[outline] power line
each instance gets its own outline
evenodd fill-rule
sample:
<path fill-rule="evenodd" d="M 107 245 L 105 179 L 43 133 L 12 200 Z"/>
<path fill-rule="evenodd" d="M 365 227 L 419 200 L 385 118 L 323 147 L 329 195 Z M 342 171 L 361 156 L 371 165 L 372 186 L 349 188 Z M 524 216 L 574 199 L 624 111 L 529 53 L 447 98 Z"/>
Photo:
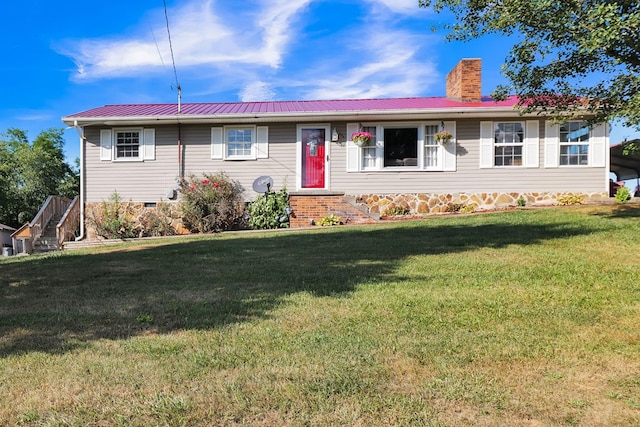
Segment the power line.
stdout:
<path fill-rule="evenodd" d="M 178 93 L 178 113 L 182 112 L 181 111 L 181 87 L 179 83 L 175 61 L 170 30 L 167 8 L 166 0 L 163 0 L 165 18 L 169 44 L 174 75 L 177 89 Z"/>

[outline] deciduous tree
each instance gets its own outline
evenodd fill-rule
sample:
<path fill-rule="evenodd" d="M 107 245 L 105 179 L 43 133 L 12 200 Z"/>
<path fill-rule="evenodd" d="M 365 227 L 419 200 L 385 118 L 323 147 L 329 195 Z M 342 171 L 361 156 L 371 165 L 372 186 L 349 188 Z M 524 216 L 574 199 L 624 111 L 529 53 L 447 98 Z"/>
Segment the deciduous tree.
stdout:
<path fill-rule="evenodd" d="M 563 118 L 579 117 L 586 112 L 594 115 L 595 121 L 615 120 L 640 130 L 640 4 L 634 0 L 605 1 L 599 0 L 546 1 L 514 0 L 492 1 L 482 0 L 419 0 L 420 7 L 432 7 L 439 12 L 449 9 L 456 16 L 455 22 L 445 27 L 449 30 L 448 39 L 464 41 L 490 34 L 509 36 L 515 41 L 502 69 L 512 85 L 499 87 L 493 94 L 500 99 L 508 93 L 520 95 L 520 107 L 526 112 L 540 111 Z"/>
<path fill-rule="evenodd" d="M 19 226 L 33 218 L 49 195 L 59 195 L 71 198 L 79 193 L 79 178 L 77 169 L 71 168 L 64 160 L 63 146 L 64 142 L 62 129 L 51 129 L 41 132 L 32 143 L 29 143 L 26 133 L 22 129 L 7 129 L 0 139 L 0 222 L 15 227 Z"/>

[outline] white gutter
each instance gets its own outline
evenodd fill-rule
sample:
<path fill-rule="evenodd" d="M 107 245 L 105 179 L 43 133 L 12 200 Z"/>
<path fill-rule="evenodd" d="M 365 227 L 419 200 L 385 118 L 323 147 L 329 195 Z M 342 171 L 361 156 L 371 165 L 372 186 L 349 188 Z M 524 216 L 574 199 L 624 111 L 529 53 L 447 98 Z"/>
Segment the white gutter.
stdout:
<path fill-rule="evenodd" d="M 297 112 L 226 114 L 196 115 L 179 115 L 180 123 L 205 123 L 234 121 L 239 122 L 285 122 L 303 118 L 316 119 L 353 120 L 357 121 L 387 119 L 424 119 L 426 114 L 442 118 L 455 118 L 460 117 L 479 118 L 491 116 L 495 117 L 496 113 L 506 115 L 521 116 L 520 112 L 512 106 L 506 107 L 469 107 L 457 109 L 448 108 L 426 109 L 367 110 L 357 111 L 353 110 L 345 111 L 317 111 Z M 120 123 L 133 122 L 141 124 L 164 124 L 175 123 L 176 115 L 147 115 L 76 117 L 72 116 L 65 117 L 61 120 L 68 124 L 80 122 L 84 125 L 112 125 Z"/>
<path fill-rule="evenodd" d="M 85 197 L 84 184 L 84 153 L 85 141 L 84 132 L 83 128 L 78 125 L 78 121 L 74 119 L 73 126 L 77 132 L 80 138 L 80 206 L 80 233 L 78 237 L 76 237 L 76 241 L 84 239 L 85 235 L 85 206 L 84 201 Z"/>

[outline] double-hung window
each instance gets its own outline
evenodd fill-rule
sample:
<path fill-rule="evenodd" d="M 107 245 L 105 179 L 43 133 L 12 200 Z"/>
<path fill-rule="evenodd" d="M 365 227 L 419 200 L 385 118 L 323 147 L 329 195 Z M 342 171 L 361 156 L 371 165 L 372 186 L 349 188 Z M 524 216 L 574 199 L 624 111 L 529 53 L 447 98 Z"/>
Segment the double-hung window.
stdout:
<path fill-rule="evenodd" d="M 368 144 L 361 147 L 362 165 L 362 170 L 373 170 L 378 169 L 380 161 L 377 153 L 379 149 L 377 145 L 377 129 L 374 125 L 361 128 L 363 132 L 369 132 L 372 137 Z"/>
<path fill-rule="evenodd" d="M 531 168 L 538 168 L 540 163 L 540 141 L 539 137 L 540 125 L 540 120 L 529 120 L 525 121 L 480 121 L 480 168 L 520 167 Z"/>
<path fill-rule="evenodd" d="M 100 160 L 105 161 L 138 161 L 155 160 L 155 129 L 151 128 L 113 128 L 109 129 L 100 129 Z"/>
<path fill-rule="evenodd" d="M 524 132 L 524 124 L 521 122 L 494 122 L 494 166 L 523 166 Z"/>
<path fill-rule="evenodd" d="M 560 165 L 589 165 L 589 139 L 590 129 L 588 124 L 583 121 L 566 122 L 561 125 L 559 130 L 560 144 Z"/>
<path fill-rule="evenodd" d="M 601 123 L 590 126 L 587 121 L 568 121 L 560 124 L 548 121 L 545 127 L 545 167 L 549 168 L 558 167 L 606 167 L 608 163 L 609 140 L 607 123 Z"/>
<path fill-rule="evenodd" d="M 254 128 L 225 128 L 226 150 L 226 159 L 246 159 L 254 158 L 253 152 L 254 148 Z"/>
<path fill-rule="evenodd" d="M 216 127 L 211 128 L 211 158 L 225 160 L 251 160 L 263 158 L 268 158 L 268 127 L 264 126 L 243 125 L 234 126 Z"/>
<path fill-rule="evenodd" d="M 138 159 L 140 156 L 141 130 L 115 130 L 115 143 L 116 159 Z"/>
<path fill-rule="evenodd" d="M 441 152 L 443 148 L 442 144 L 436 140 L 435 134 L 440 130 L 438 125 L 426 125 L 424 139 L 424 165 L 425 169 L 437 170 L 442 167 L 442 154 Z"/>

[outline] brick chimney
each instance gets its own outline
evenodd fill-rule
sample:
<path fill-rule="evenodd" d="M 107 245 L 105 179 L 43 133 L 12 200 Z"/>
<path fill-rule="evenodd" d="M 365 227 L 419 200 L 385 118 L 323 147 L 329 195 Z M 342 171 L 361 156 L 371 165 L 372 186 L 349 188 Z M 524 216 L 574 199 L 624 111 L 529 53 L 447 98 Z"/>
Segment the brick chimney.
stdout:
<path fill-rule="evenodd" d="M 463 59 L 446 75 L 446 97 L 455 100 L 466 102 L 477 102 L 481 101 L 481 71 L 482 59 Z"/>

